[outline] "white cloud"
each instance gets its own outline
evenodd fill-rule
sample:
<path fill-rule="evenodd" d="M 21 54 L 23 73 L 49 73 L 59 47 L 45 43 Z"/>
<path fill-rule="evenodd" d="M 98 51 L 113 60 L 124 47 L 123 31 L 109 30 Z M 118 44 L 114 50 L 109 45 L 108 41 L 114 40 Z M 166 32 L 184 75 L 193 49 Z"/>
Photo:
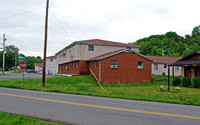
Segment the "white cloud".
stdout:
<path fill-rule="evenodd" d="M 70 37 L 73 41 L 87 39 L 97 38 L 125 42 L 129 42 L 155 34 L 163 34 L 169 31 L 174 31 L 181 35 L 190 34 L 192 30 L 195 26 L 199 25 L 200 15 L 199 1 L 197 0 L 184 1 L 180 0 L 108 0 L 50 0 L 49 22 L 48 51 L 48 56 L 52 55 L 69 44 L 71 43 L 70 39 L 66 36 L 53 14 L 54 13 Z M 44 7 L 46 3 L 46 0 L 22 0 L 20 1 L 6 0 L 1 3 L 0 14 L 0 35 L 6 33 L 7 38 L 14 44 L 22 50 L 21 52 L 27 55 L 31 54 L 36 56 L 38 55 L 43 56 L 44 30 L 45 8 L 39 9 L 31 12 L 5 19 L 1 19 L 27 10 Z"/>

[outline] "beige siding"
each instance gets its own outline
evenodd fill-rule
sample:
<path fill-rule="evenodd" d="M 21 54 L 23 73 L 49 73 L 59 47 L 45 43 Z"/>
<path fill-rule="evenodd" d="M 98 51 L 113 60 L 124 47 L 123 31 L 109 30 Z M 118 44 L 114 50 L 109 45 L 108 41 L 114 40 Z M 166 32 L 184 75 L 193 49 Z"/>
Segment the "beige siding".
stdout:
<path fill-rule="evenodd" d="M 57 55 L 56 56 L 57 64 L 60 64 L 68 62 L 74 60 L 80 60 L 80 57 L 78 57 L 79 45 L 77 44 L 73 46 L 71 46 L 71 47 L 64 50 L 60 53 Z"/>
<path fill-rule="evenodd" d="M 37 71 L 37 73 L 42 73 L 43 68 L 41 67 L 43 66 L 35 66 L 35 71 Z"/>
<path fill-rule="evenodd" d="M 64 50 L 60 53 L 57 56 L 56 54 L 57 64 L 60 64 L 68 62 L 75 60 L 86 60 L 90 58 L 98 56 L 106 53 L 109 52 L 121 49 L 126 49 L 126 47 L 107 46 L 94 45 L 94 51 L 88 51 L 88 45 L 84 44 L 74 44 L 76 45 L 72 46 L 71 47 Z M 131 48 L 133 50 L 139 52 L 139 48 L 133 48 L 135 47 Z M 71 49 L 71 53 L 69 52 Z M 72 58 L 69 57 L 74 57 Z M 64 52 L 64 56 L 63 54 Z"/>
<path fill-rule="evenodd" d="M 121 49 L 126 49 L 126 47 L 120 47 L 110 46 L 106 46 L 94 45 L 94 51 L 88 51 L 88 45 L 85 45 L 81 44 L 80 46 L 81 54 L 80 52 L 81 56 L 81 60 L 87 60 L 87 59 L 95 57 L 109 52 Z M 139 51 L 138 48 L 132 48 L 132 50 L 134 50 L 138 52 Z"/>
<path fill-rule="evenodd" d="M 181 77 L 184 77 L 184 67 L 181 67 Z"/>
<path fill-rule="evenodd" d="M 58 72 L 58 66 L 55 58 L 53 58 L 53 61 L 50 61 L 50 58 L 47 58 L 46 61 L 46 74 L 57 74 Z"/>
<path fill-rule="evenodd" d="M 168 75 L 168 67 L 166 68 L 164 68 L 164 64 L 158 63 L 157 62 L 158 66 L 158 70 L 154 70 L 154 67 L 155 63 L 153 63 L 152 66 L 152 74 L 157 75 L 162 75 L 164 71 L 164 73 L 167 75 Z M 179 67 L 179 71 L 176 71 L 174 66 L 174 77 L 175 76 L 181 76 L 182 69 L 183 68 Z M 170 76 L 172 76 L 173 74 L 173 69 L 171 66 L 170 68 Z"/>

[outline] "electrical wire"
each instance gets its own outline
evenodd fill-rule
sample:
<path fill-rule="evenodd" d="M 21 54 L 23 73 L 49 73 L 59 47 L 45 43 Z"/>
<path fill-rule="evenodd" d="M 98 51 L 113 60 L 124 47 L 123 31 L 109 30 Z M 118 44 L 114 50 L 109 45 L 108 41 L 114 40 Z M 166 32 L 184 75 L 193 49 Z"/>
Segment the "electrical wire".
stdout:
<path fill-rule="evenodd" d="M 65 30 L 64 28 L 56 16 L 51 8 L 50 9 L 50 10 L 53 15 L 60 26 L 69 39 L 72 43 L 73 42 L 66 31 Z"/>
<path fill-rule="evenodd" d="M 19 13 L 9 16 L 5 17 L 1 17 L 0 20 L 0 21 L 11 18 L 17 16 L 25 14 L 31 12 L 44 8 L 46 6 L 38 8 L 30 10 L 29 10 Z"/>

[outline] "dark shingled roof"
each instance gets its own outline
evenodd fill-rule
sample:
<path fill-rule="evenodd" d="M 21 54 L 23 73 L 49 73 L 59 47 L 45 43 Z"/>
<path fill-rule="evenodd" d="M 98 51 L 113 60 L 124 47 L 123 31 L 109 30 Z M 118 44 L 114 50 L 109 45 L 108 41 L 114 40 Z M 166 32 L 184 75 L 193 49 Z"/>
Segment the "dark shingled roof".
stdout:
<path fill-rule="evenodd" d="M 200 51 L 196 51 L 194 52 L 189 55 L 184 57 L 172 64 L 169 66 L 200 66 L 200 59 L 198 58 L 192 58 L 199 55 L 200 55 Z"/>

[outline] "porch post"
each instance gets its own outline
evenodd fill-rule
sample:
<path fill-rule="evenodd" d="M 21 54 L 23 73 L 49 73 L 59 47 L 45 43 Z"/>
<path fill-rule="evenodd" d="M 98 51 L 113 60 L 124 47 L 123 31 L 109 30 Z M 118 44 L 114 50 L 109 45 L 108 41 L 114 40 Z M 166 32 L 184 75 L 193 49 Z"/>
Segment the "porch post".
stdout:
<path fill-rule="evenodd" d="M 168 91 L 170 91 L 170 66 L 168 64 Z"/>

